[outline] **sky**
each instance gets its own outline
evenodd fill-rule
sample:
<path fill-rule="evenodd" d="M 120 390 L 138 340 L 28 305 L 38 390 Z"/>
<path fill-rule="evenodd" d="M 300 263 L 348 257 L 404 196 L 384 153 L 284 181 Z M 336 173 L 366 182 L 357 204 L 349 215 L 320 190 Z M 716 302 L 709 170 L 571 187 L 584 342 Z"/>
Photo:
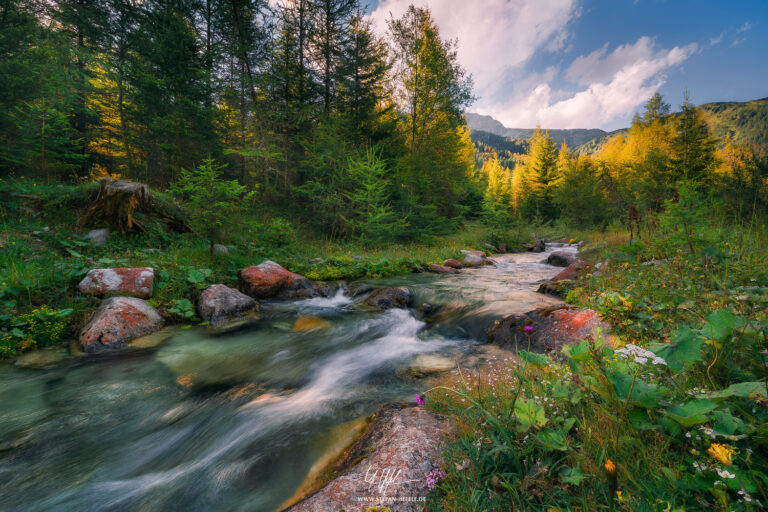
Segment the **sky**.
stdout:
<path fill-rule="evenodd" d="M 467 110 L 492 116 L 511 128 L 601 128 L 609 131 L 628 126 L 634 113 L 642 110 L 644 102 L 658 90 L 677 111 L 687 89 L 694 104 L 716 101 L 744 101 L 768 97 L 768 0 L 368 0 L 369 11 L 375 30 L 384 35 L 388 19 L 402 15 L 410 4 L 430 7 L 443 37 L 459 40 L 458 61 L 473 77 L 477 101 Z"/>

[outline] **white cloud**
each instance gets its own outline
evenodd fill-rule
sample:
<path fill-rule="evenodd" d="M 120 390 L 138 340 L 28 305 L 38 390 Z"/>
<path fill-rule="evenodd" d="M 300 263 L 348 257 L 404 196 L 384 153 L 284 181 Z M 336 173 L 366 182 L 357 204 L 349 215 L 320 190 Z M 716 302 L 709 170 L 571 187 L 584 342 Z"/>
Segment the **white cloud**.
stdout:
<path fill-rule="evenodd" d="M 608 55 L 607 45 L 588 55 L 576 59 L 566 73 L 569 79 L 587 88 L 563 99 L 555 100 L 562 94 L 552 89 L 549 82 L 543 82 L 531 88 L 526 96 L 490 106 L 490 110 L 506 125 L 512 127 L 530 127 L 538 125 L 548 128 L 578 128 L 606 126 L 617 120 L 627 117 L 646 101 L 665 82 L 664 71 L 681 64 L 700 47 L 696 44 L 655 51 L 652 39 L 642 37 L 633 45 L 622 45 Z"/>
<path fill-rule="evenodd" d="M 607 55 L 608 44 L 586 56 L 576 58 L 566 72 L 565 76 L 570 81 L 582 86 L 589 85 L 596 82 L 604 82 L 609 80 L 628 64 L 652 58 L 654 41 L 648 37 L 642 37 L 633 45 L 628 44 L 617 47 L 614 51 Z"/>
<path fill-rule="evenodd" d="M 484 0 L 480 2 L 469 0 L 381 0 L 370 16 L 378 33 L 385 33 L 390 16 L 397 18 L 404 14 L 410 4 L 430 8 L 444 38 L 459 39 L 458 57 L 460 62 L 473 76 L 476 88 L 476 95 L 486 100 L 507 94 L 507 86 L 501 80 L 511 69 L 520 68 L 540 49 L 557 51 L 563 48 L 569 36 L 567 26 L 570 21 L 578 15 L 577 0 Z"/>
<path fill-rule="evenodd" d="M 737 33 L 742 33 L 747 31 L 751 29 L 753 25 L 748 21 L 742 25 L 742 26 L 737 29 Z"/>
<path fill-rule="evenodd" d="M 714 46 L 720 43 L 724 38 L 726 33 L 725 32 L 721 32 L 717 37 L 710 38 L 709 42 L 709 46 Z"/>
<path fill-rule="evenodd" d="M 401 17 L 411 4 L 430 8 L 444 38 L 459 39 L 458 61 L 473 75 L 478 102 L 472 107 L 473 111 L 491 115 L 509 127 L 529 128 L 538 125 L 548 128 L 607 127 L 623 122 L 665 82 L 664 72 L 683 63 L 691 54 L 702 48 L 695 44 L 669 49 L 657 49 L 652 38 L 644 37 L 611 50 L 607 44 L 591 53 L 576 58 L 562 76 L 572 84 L 567 90 L 554 85 L 561 71 L 554 65 L 541 72 L 532 71 L 528 65 L 534 55 L 543 51 L 564 55 L 571 49 L 569 23 L 580 15 L 580 0 L 447 0 L 380 0 L 370 17 L 377 32 L 386 33 L 388 19 Z M 718 37 L 710 45 L 720 42 Z"/>

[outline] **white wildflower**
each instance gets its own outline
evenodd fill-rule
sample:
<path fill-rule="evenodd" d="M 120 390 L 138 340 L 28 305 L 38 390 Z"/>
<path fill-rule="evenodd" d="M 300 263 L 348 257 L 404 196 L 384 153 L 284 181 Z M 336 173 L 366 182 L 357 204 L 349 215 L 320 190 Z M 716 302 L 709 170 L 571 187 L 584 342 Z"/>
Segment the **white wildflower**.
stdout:
<path fill-rule="evenodd" d="M 642 365 L 645 365 L 650 360 L 652 364 L 659 365 L 666 365 L 666 361 L 664 359 L 657 356 L 652 352 L 648 350 L 633 344 L 627 344 L 622 348 L 615 351 L 616 354 L 625 359 L 632 357 L 635 363 Z"/>
<path fill-rule="evenodd" d="M 718 475 L 722 478 L 733 479 L 736 475 L 732 473 L 731 473 L 727 470 L 723 470 L 720 468 L 716 468 L 716 471 Z"/>

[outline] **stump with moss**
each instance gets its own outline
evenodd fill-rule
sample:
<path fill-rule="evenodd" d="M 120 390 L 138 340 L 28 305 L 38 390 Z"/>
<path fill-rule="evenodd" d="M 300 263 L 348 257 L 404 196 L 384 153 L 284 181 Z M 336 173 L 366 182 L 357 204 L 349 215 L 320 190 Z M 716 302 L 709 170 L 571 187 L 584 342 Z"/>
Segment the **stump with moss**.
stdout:
<path fill-rule="evenodd" d="M 99 191 L 96 200 L 81 219 L 79 223 L 80 227 L 107 225 L 117 229 L 124 234 L 134 230 L 144 231 L 146 227 L 134 216 L 138 212 L 154 215 L 165 222 L 173 231 L 190 233 L 191 229 L 180 209 L 157 201 L 151 194 L 147 185 L 141 183 L 118 180 L 111 178 L 101 178 L 99 182 Z"/>

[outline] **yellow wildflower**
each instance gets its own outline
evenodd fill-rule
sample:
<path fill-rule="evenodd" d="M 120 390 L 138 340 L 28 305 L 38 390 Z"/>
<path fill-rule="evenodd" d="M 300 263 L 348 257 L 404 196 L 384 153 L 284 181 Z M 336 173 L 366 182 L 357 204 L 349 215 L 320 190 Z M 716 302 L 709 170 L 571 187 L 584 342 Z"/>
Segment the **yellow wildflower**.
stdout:
<path fill-rule="evenodd" d="M 604 466 L 605 470 L 609 477 L 614 478 L 615 478 L 616 472 L 616 467 L 614 463 L 609 459 L 608 459 L 605 464 Z"/>
<path fill-rule="evenodd" d="M 723 464 L 729 466 L 733 463 L 731 458 L 735 450 L 729 446 L 717 443 L 712 443 L 707 452 L 717 460 Z"/>

